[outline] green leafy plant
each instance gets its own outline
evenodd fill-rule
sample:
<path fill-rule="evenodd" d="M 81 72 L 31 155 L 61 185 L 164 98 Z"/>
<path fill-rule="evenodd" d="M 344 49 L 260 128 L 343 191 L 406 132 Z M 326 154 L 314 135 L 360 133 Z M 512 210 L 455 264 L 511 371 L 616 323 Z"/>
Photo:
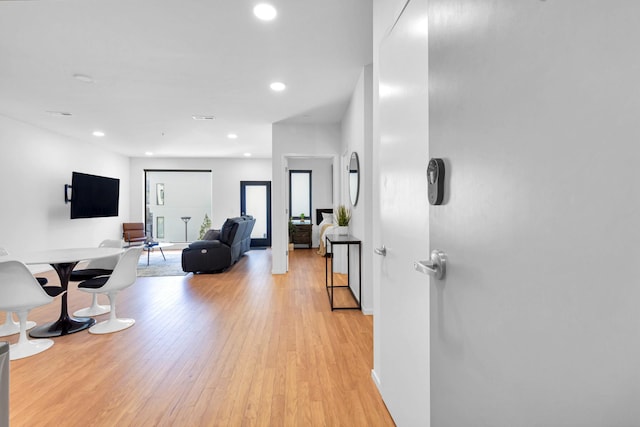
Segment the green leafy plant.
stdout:
<path fill-rule="evenodd" d="M 351 218 L 351 211 L 348 209 L 343 205 L 339 205 L 336 210 L 337 214 L 336 215 L 336 219 L 339 227 L 340 226 L 348 226 Z"/>
<path fill-rule="evenodd" d="M 204 219 L 202 224 L 200 228 L 199 239 L 200 240 L 202 240 L 207 231 L 211 228 L 211 221 L 207 214 L 205 213 Z"/>
<path fill-rule="evenodd" d="M 303 213 L 301 213 L 299 217 L 300 217 L 300 221 L 303 222 L 304 222 L 305 218 L 305 214 Z"/>

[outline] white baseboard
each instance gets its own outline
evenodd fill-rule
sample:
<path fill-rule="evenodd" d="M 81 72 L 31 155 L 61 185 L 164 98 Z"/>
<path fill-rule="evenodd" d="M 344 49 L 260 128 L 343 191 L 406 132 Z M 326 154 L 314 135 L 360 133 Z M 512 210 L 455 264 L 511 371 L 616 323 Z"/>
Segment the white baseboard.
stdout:
<path fill-rule="evenodd" d="M 361 310 L 364 315 L 373 315 L 374 313 L 373 309 L 368 307 L 364 307 L 364 305 Z"/>
<path fill-rule="evenodd" d="M 371 372 L 371 376 L 379 392 L 381 392 L 380 387 L 381 389 L 381 384 L 379 379 L 374 369 L 372 369 Z"/>

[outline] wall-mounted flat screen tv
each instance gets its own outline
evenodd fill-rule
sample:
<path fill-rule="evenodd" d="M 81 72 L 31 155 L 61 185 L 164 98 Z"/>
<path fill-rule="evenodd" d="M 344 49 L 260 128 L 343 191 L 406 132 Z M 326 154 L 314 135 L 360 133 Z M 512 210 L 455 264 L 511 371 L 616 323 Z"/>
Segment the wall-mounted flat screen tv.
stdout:
<path fill-rule="evenodd" d="M 71 219 L 82 218 L 105 217 L 118 216 L 119 198 L 119 179 L 86 174 L 77 172 L 72 172 L 71 197 Z"/>

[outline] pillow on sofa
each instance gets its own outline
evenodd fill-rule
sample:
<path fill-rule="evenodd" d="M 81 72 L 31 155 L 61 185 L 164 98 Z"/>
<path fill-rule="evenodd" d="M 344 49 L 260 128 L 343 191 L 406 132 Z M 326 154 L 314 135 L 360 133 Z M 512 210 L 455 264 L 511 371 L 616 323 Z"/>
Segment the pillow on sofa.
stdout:
<path fill-rule="evenodd" d="M 227 242 L 233 225 L 233 222 L 231 218 L 228 218 L 223 225 L 220 231 L 220 240 L 224 242 Z"/>
<path fill-rule="evenodd" d="M 224 243 L 230 245 L 234 239 L 236 230 L 237 230 L 239 218 L 228 218 L 223 225 L 220 231 L 220 235 L 219 240 Z"/>

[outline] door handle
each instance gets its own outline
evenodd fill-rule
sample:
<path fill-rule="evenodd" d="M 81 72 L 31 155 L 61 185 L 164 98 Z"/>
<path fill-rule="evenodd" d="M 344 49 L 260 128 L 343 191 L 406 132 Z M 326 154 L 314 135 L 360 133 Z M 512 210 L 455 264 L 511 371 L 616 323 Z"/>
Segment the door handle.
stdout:
<path fill-rule="evenodd" d="M 446 255 L 444 252 L 437 250 L 433 250 L 429 261 L 415 261 L 414 266 L 415 270 L 420 272 L 424 274 L 428 274 L 432 276 L 437 279 L 441 279 L 445 276 L 446 270 Z"/>
<path fill-rule="evenodd" d="M 384 245 L 380 248 L 374 248 L 374 250 L 375 254 L 383 256 L 386 256 L 386 248 Z"/>

